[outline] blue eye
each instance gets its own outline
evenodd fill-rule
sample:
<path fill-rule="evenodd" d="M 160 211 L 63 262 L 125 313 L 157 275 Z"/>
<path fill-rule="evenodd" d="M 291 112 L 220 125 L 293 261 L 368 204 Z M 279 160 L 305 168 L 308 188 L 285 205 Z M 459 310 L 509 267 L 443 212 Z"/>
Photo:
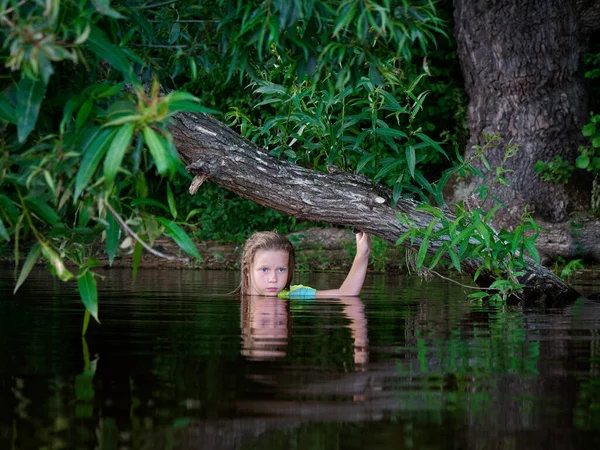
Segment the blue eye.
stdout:
<path fill-rule="evenodd" d="M 283 273 L 287 270 L 284 268 L 281 268 L 277 269 L 279 273 Z"/>
<path fill-rule="evenodd" d="M 263 273 L 267 273 L 268 271 L 268 269 L 266 268 L 262 268 L 260 269 Z"/>

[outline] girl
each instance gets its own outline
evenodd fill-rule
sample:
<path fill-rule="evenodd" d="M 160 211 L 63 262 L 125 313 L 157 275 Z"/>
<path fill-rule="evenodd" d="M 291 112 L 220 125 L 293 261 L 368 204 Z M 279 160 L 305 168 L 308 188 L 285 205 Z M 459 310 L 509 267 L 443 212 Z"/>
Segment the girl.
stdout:
<path fill-rule="evenodd" d="M 240 285 L 236 291 L 242 295 L 275 296 L 284 298 L 357 296 L 361 290 L 365 277 L 369 260 L 370 246 L 370 236 L 363 232 L 356 233 L 357 252 L 352 266 L 345 280 L 338 289 L 322 290 L 317 290 L 299 285 L 291 286 L 295 265 L 295 253 L 293 245 L 286 237 L 274 232 L 256 232 L 248 238 L 244 246 L 241 263 L 241 278 Z"/>

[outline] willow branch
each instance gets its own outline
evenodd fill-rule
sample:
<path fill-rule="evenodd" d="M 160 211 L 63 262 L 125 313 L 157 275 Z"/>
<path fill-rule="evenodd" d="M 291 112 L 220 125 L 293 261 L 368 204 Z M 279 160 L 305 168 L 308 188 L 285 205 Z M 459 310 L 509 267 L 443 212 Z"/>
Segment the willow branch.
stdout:
<path fill-rule="evenodd" d="M 189 258 L 183 258 L 164 254 L 156 250 L 149 245 L 140 238 L 126 223 L 120 216 L 115 209 L 111 206 L 109 202 L 105 201 L 104 203 L 113 215 L 113 216 L 122 229 L 145 248 L 149 252 L 154 255 L 164 259 L 172 261 L 189 262 Z"/>

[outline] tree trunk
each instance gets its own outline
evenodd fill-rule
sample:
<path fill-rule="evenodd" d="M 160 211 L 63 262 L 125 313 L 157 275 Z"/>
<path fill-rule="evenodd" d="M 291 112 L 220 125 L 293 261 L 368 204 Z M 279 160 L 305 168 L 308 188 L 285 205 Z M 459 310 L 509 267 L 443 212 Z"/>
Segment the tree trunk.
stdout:
<path fill-rule="evenodd" d="M 524 207 L 528 206 L 536 219 L 571 236 L 558 242 L 550 236 L 541 236 L 541 252 L 551 259 L 559 256 L 570 257 L 580 254 L 600 259 L 600 244 L 597 238 L 598 222 L 584 213 L 590 209 L 592 179 L 587 172 L 577 169 L 568 185 L 544 181 L 533 171 L 536 161 L 551 162 L 557 154 L 573 166 L 578 155 L 577 147 L 583 143 L 581 129 L 589 120 L 582 66 L 582 57 L 592 29 L 599 26 L 600 0 L 455 0 L 455 32 L 466 91 L 470 99 L 467 118 L 471 136 L 466 156 L 473 155 L 472 146 L 483 144 L 482 133 L 499 134 L 504 144 L 489 151 L 486 156 L 492 168 L 500 166 L 508 143 L 517 144 L 521 150 L 506 166 L 514 172 L 506 174 L 511 186 L 496 185 L 492 194 L 502 200 L 508 207 L 496 223 L 509 229 L 520 220 Z M 472 178 L 454 186 L 454 201 L 464 198 L 489 179 Z M 581 212 L 580 222 L 586 225 L 574 233 L 571 219 L 576 211 Z M 487 173 L 479 161 L 477 168 Z"/>
<path fill-rule="evenodd" d="M 205 115 L 183 113 L 178 115 L 171 129 L 178 150 L 189 171 L 197 176 L 195 181 L 209 179 L 217 184 L 259 204 L 300 219 L 326 222 L 343 226 L 352 226 L 378 236 L 394 244 L 403 233 L 409 230 L 409 226 L 398 219 L 398 215 L 406 215 L 417 227 L 424 229 L 432 221 L 432 216 L 418 209 L 419 203 L 409 199 L 402 199 L 394 206 L 390 206 L 391 192 L 358 175 L 343 173 L 325 173 L 305 168 L 274 158 L 221 123 Z M 554 304 L 571 301 L 580 295 L 547 269 L 529 261 L 529 269 L 521 282 L 527 286 L 527 301 Z M 462 269 L 472 276 L 479 267 L 478 260 L 467 260 L 462 263 Z M 435 252 L 444 241 L 430 241 L 430 251 Z M 484 275 L 477 280 L 489 285 L 493 279 Z M 196 191 L 199 183 L 193 183 L 190 191 Z M 421 242 L 417 240 L 413 245 L 418 248 Z"/>

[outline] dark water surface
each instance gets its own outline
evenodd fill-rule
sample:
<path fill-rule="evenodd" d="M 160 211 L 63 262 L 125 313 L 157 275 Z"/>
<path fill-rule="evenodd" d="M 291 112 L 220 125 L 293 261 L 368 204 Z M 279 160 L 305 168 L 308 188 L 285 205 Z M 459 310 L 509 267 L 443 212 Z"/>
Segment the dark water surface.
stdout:
<path fill-rule="evenodd" d="M 584 299 L 566 308 L 541 311 L 469 303 L 462 287 L 440 280 L 427 281 L 370 275 L 360 298 L 305 301 L 258 299 L 246 301 L 224 295 L 236 285 L 237 275 L 229 272 L 173 271 L 142 271 L 132 286 L 129 271 L 109 270 L 100 288 L 100 315 L 103 325 L 91 324 L 85 339 L 81 339 L 82 309 L 73 286 L 54 281 L 43 270 L 34 272 L 15 297 L 13 271 L 0 267 L 0 449 L 304 449 L 600 449 L 600 305 Z M 321 288 L 339 285 L 343 274 L 303 275 L 295 281 Z M 600 290 L 600 285 L 580 286 L 585 294 Z"/>

